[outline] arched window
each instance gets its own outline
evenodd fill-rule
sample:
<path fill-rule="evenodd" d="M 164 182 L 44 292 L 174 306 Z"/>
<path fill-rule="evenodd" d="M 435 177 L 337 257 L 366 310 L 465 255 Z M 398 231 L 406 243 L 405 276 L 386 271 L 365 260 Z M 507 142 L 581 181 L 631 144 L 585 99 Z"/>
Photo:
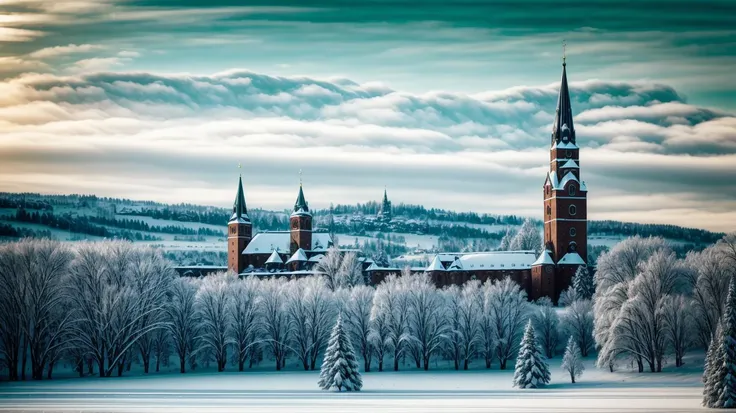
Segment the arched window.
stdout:
<path fill-rule="evenodd" d="M 545 187 L 545 192 L 548 196 L 550 192 L 550 187 L 551 186 L 547 185 Z"/>
<path fill-rule="evenodd" d="M 551 208 L 548 204 L 546 211 L 547 211 L 547 215 L 551 215 Z"/>
<path fill-rule="evenodd" d="M 577 248 L 577 246 L 576 242 L 573 241 L 569 243 L 568 248 L 568 252 L 576 252 Z"/>
<path fill-rule="evenodd" d="M 570 205 L 569 208 L 569 214 L 573 216 L 576 215 L 577 211 L 576 206 L 574 205 Z"/>
<path fill-rule="evenodd" d="M 577 187 L 574 185 L 570 185 L 568 189 L 568 192 L 570 196 L 574 196 L 576 195 Z"/>

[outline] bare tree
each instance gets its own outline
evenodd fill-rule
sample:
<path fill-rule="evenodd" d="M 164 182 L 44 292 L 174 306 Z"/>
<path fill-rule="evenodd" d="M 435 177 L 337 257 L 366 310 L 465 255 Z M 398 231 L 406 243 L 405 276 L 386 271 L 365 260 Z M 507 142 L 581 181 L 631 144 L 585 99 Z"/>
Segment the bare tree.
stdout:
<path fill-rule="evenodd" d="M 350 291 L 350 295 L 344 309 L 344 320 L 350 332 L 352 338 L 352 342 L 364 361 L 364 372 L 370 372 L 372 356 L 374 351 L 372 342 L 370 338 L 371 332 L 371 311 L 373 306 L 374 288 L 363 285 L 356 285 Z"/>
<path fill-rule="evenodd" d="M 541 232 L 530 219 L 526 219 L 516 235 L 511 241 L 509 247 L 510 250 L 529 250 L 534 251 L 537 255 L 541 252 L 542 244 Z"/>
<path fill-rule="evenodd" d="M 365 281 L 363 276 L 362 265 L 358 258 L 357 254 L 353 252 L 346 252 L 340 265 L 339 276 L 340 281 L 338 286 L 351 287 L 361 285 L 365 285 Z"/>
<path fill-rule="evenodd" d="M 594 328 L 593 310 L 592 301 L 580 299 L 571 303 L 568 307 L 562 318 L 561 322 L 563 330 L 571 337 L 575 340 L 583 357 L 587 357 L 588 353 L 594 346 L 593 328 Z"/>
<path fill-rule="evenodd" d="M 238 364 L 238 371 L 243 371 L 245 362 L 251 351 L 252 346 L 256 345 L 258 337 L 257 333 L 261 327 L 261 319 L 259 311 L 259 294 L 261 283 L 256 277 L 250 276 L 242 280 L 238 280 L 233 283 L 231 292 L 232 298 L 229 303 L 228 309 L 229 313 L 231 340 L 234 345 L 235 357 Z"/>
<path fill-rule="evenodd" d="M 728 289 L 728 284 L 732 271 L 724 257 L 722 250 L 727 243 L 717 247 L 709 247 L 700 252 L 692 252 L 687 255 L 686 262 L 690 270 L 687 274 L 687 280 L 692 291 L 692 304 L 693 318 L 699 345 L 708 348 L 722 314 Z"/>
<path fill-rule="evenodd" d="M 217 365 L 218 373 L 225 370 L 227 359 L 227 350 L 230 343 L 231 329 L 232 324 L 228 310 L 231 304 L 232 296 L 230 290 L 238 278 L 235 274 L 220 272 L 208 276 L 204 279 L 196 295 L 196 307 L 199 314 L 200 326 L 200 337 L 202 344 L 201 351 L 207 351 L 214 356 Z"/>
<path fill-rule="evenodd" d="M 341 278 L 341 267 L 343 259 L 342 255 L 338 248 L 332 245 L 327 251 L 326 255 L 315 265 L 314 272 L 322 274 L 326 277 L 327 286 L 333 291 L 343 286 Z"/>
<path fill-rule="evenodd" d="M 493 282 L 489 288 L 485 289 L 485 307 L 489 317 L 495 344 L 495 354 L 499 361 L 501 370 L 506 369 L 507 361 L 515 357 L 524 331 L 524 325 L 527 320 L 528 310 L 528 304 L 526 298 L 526 294 L 516 282 L 507 277 L 502 280 Z"/>
<path fill-rule="evenodd" d="M 427 273 L 411 275 L 407 276 L 409 318 L 408 322 L 411 340 L 421 354 L 424 370 L 428 370 L 431 356 L 439 350 L 447 337 L 448 327 L 445 323 L 445 314 L 446 307 L 442 297 Z"/>
<path fill-rule="evenodd" d="M 291 349 L 296 353 L 305 370 L 315 369 L 317 356 L 325 344 L 334 318 L 333 305 L 330 292 L 326 284 L 326 277 L 316 276 L 290 281 L 288 284 L 286 309 L 289 324 Z"/>
<path fill-rule="evenodd" d="M 195 350 L 193 346 L 195 339 L 198 335 L 200 322 L 198 313 L 195 306 L 197 291 L 199 287 L 199 281 L 184 277 L 175 280 L 172 285 L 171 294 L 171 302 L 166 308 L 168 319 L 167 325 L 175 351 L 179 358 L 180 370 L 181 374 L 186 372 L 186 362 L 188 358 Z"/>
<path fill-rule="evenodd" d="M 409 338 L 408 319 L 409 306 L 406 282 L 409 276 L 409 271 L 405 269 L 403 277 L 398 277 L 394 274 L 391 274 L 377 287 L 374 299 L 373 320 L 384 320 L 385 317 L 387 331 L 386 338 L 386 346 L 392 350 L 394 362 L 394 370 L 398 371 L 400 358 L 403 356 L 407 348 Z"/>
<path fill-rule="evenodd" d="M 663 319 L 665 339 L 668 345 L 674 353 L 676 367 L 682 366 L 685 353 L 693 342 L 693 319 L 691 316 L 691 307 L 690 302 L 685 296 L 677 294 L 664 297 L 659 310 Z"/>
<path fill-rule="evenodd" d="M 264 339 L 270 344 L 271 350 L 275 360 L 276 370 L 281 370 L 287 353 L 290 332 L 289 317 L 287 311 L 287 282 L 283 277 L 262 279 L 260 309 L 263 322 L 263 329 Z"/>
<path fill-rule="evenodd" d="M 532 313 L 532 319 L 539 343 L 547 358 L 551 358 L 555 356 L 559 342 L 559 328 L 560 320 L 551 300 L 547 296 L 537 300 Z M 591 319 L 591 330 L 592 328 L 592 317 Z"/>
<path fill-rule="evenodd" d="M 461 362 L 463 358 L 463 348 L 462 344 L 463 338 L 460 328 L 461 320 L 461 289 L 456 285 L 450 285 L 443 291 L 444 295 L 446 309 L 445 314 L 448 327 L 448 338 L 445 342 L 446 346 L 445 351 L 448 356 L 453 360 L 455 370 L 459 370 Z"/>

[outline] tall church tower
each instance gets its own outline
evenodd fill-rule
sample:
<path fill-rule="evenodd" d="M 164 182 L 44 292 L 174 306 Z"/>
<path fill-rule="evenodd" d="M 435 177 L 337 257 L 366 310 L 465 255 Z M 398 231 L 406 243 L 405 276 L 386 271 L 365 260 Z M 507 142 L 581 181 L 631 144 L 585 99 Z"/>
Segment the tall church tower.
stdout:
<path fill-rule="evenodd" d="M 543 187 L 544 211 L 544 244 L 545 248 L 532 269 L 533 290 L 532 297 L 549 296 L 556 302 L 560 293 L 570 285 L 572 277 L 579 266 L 587 264 L 587 187 L 581 179 L 579 149 L 577 145 L 566 72 L 565 58 L 563 56 L 563 71 L 556 112 L 552 128 L 550 154 L 550 168 Z"/>
<path fill-rule="evenodd" d="M 242 175 L 239 179 L 238 188 L 233 208 L 233 212 L 228 223 L 228 270 L 240 274 L 247 266 L 246 258 L 242 253 L 252 238 L 252 224 L 248 216 L 247 211 L 242 183 Z"/>
<path fill-rule="evenodd" d="M 301 181 L 300 183 L 299 192 L 295 203 L 293 211 L 290 217 L 290 251 L 292 255 L 300 248 L 306 251 L 311 250 L 312 238 L 312 216 L 309 210 L 308 205 L 305 199 Z"/>

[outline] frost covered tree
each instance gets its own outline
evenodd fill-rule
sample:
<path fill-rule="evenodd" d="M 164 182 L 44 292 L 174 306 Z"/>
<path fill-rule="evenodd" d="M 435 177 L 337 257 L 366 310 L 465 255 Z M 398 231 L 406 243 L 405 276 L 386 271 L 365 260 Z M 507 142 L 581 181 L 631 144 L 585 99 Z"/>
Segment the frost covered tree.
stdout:
<path fill-rule="evenodd" d="M 605 341 L 599 342 L 601 349 L 598 362 L 599 366 L 605 365 L 620 352 L 636 355 L 638 361 L 647 363 L 651 372 L 660 372 L 667 348 L 666 326 L 662 311 L 667 296 L 680 293 L 686 288 L 688 270 L 672 251 L 663 249 L 653 253 L 640 267 L 633 279 L 611 287 L 598 297 L 602 302 L 615 303 L 612 309 L 615 313 Z"/>
<path fill-rule="evenodd" d="M 567 307 L 573 302 L 580 298 L 576 290 L 572 285 L 561 292 L 558 301 L 558 305 L 561 307 Z"/>
<path fill-rule="evenodd" d="M 68 306 L 70 302 L 66 287 L 69 279 L 68 268 L 73 257 L 67 246 L 56 241 L 24 239 L 18 242 L 0 246 L 0 298 L 0 353 L 8 368 L 10 380 L 18 380 L 18 368 L 21 368 L 21 378 L 25 379 L 26 361 L 30 355 L 31 367 L 31 377 L 35 380 L 42 379 L 45 366 L 49 366 L 49 377 L 54 362 L 67 346 L 68 340 L 65 336 L 72 321 Z"/>
<path fill-rule="evenodd" d="M 670 251 L 665 242 L 662 238 L 644 238 L 636 236 L 624 240 L 599 257 L 597 270 L 595 275 L 596 297 L 594 304 L 594 335 L 597 345 L 602 348 L 598 356 L 598 367 L 611 367 L 618 357 L 630 357 L 634 359 L 640 372 L 643 371 L 644 365 L 642 342 L 635 319 L 626 317 L 621 311 L 628 303 L 630 290 L 634 279 L 639 274 L 641 266 L 657 251 Z"/>
<path fill-rule="evenodd" d="M 392 351 L 391 329 L 390 325 L 392 317 L 386 306 L 386 301 L 378 295 L 378 290 L 376 290 L 371 308 L 370 319 L 370 325 L 369 340 L 372 348 L 377 360 L 379 373 L 383 371 L 383 364 L 385 356 Z"/>
<path fill-rule="evenodd" d="M 227 351 L 230 343 L 231 329 L 232 324 L 229 311 L 232 298 L 231 289 L 237 280 L 237 275 L 230 273 L 219 272 L 205 277 L 196 295 L 196 307 L 199 314 L 200 328 L 201 351 L 208 352 L 216 361 L 218 372 L 225 371 L 227 359 Z"/>
<path fill-rule="evenodd" d="M 520 339 L 524 328 L 524 324 L 527 320 L 529 305 L 526 298 L 526 292 L 515 282 L 508 277 L 502 280 L 488 281 L 484 285 L 484 311 L 488 319 L 494 345 L 494 353 L 500 364 L 500 369 L 505 370 L 507 365 L 507 361 L 513 358 L 517 351 Z"/>
<path fill-rule="evenodd" d="M 543 354 L 538 346 L 536 336 L 531 319 L 527 324 L 523 336 L 516 361 L 513 385 L 520 388 L 539 388 L 549 383 L 550 379 L 549 368 Z"/>
<path fill-rule="evenodd" d="M 500 251 L 506 251 L 510 250 L 511 243 L 515 235 L 512 231 L 510 227 L 508 227 L 504 230 L 504 234 L 500 241 L 500 243 L 498 249 Z"/>
<path fill-rule="evenodd" d="M 324 357 L 318 384 L 324 390 L 335 388 L 339 391 L 360 391 L 362 387 L 362 379 L 358 369 L 358 363 L 348 334 L 343 327 L 342 319 L 342 315 L 338 315 L 335 325 L 332 330 Z"/>
<path fill-rule="evenodd" d="M 169 271 L 162 273 L 137 270 L 147 267 L 145 258 L 157 260 L 157 253 L 152 253 L 149 248 L 135 246 L 129 242 L 112 241 L 96 243 L 83 243 L 77 246 L 75 257 L 70 269 L 69 292 L 74 320 L 71 330 L 73 340 L 70 344 L 81 347 L 97 363 L 100 376 L 110 376 L 116 367 L 118 375 L 122 375 L 127 357 L 131 357 L 131 349 L 143 335 L 167 326 L 165 320 L 148 316 L 162 310 L 168 290 L 173 274 Z M 140 268 L 134 269 L 135 256 L 145 256 Z M 153 275 L 148 277 L 143 274 Z"/>
<path fill-rule="evenodd" d="M 541 348 L 547 358 L 551 358 L 555 356 L 559 342 L 560 319 L 556 311 L 550 298 L 544 297 L 537 300 L 532 310 L 532 320 L 539 342 Z"/>
<path fill-rule="evenodd" d="M 542 244 L 542 238 L 539 230 L 530 219 L 526 219 L 523 224 L 512 240 L 509 246 L 509 250 L 527 250 L 534 251 L 537 255 L 541 252 Z"/>
<path fill-rule="evenodd" d="M 693 341 L 692 337 L 695 332 L 693 318 L 691 315 L 692 307 L 689 300 L 683 295 L 676 294 L 664 297 L 660 310 L 661 316 L 663 317 L 665 338 L 668 347 L 674 352 L 675 366 L 679 367 L 683 365 L 683 360 L 685 353 L 689 348 Z"/>
<path fill-rule="evenodd" d="M 341 274 L 341 267 L 343 259 L 341 253 L 337 247 L 331 246 L 325 255 L 315 266 L 314 271 L 317 273 L 321 273 L 325 276 L 327 285 L 332 290 L 342 287 Z"/>
<path fill-rule="evenodd" d="M 593 333 L 594 327 L 593 306 L 591 300 L 576 300 L 568 306 L 567 310 L 563 315 L 561 321 L 562 329 L 575 340 L 580 350 L 583 357 L 587 357 L 588 353 L 594 346 L 594 338 Z"/>
<path fill-rule="evenodd" d="M 411 345 L 417 349 L 421 357 L 424 370 L 428 370 L 431 356 L 436 353 L 447 338 L 448 327 L 445 322 L 445 313 L 446 308 L 443 298 L 430 278 L 426 273 L 407 276 L 409 318 L 408 322 Z"/>
<path fill-rule="evenodd" d="M 351 289 L 349 297 L 344 309 L 345 323 L 349 328 L 352 340 L 364 361 L 364 372 L 370 372 L 371 364 L 374 348 L 371 338 L 371 311 L 373 306 L 374 288 L 363 285 L 357 285 Z"/>
<path fill-rule="evenodd" d="M 385 340 L 386 346 L 390 348 L 392 352 L 394 363 L 394 370 L 398 372 L 400 360 L 407 350 L 410 341 L 409 320 L 409 295 L 407 287 L 407 281 L 410 276 L 409 272 L 405 270 L 405 274 L 399 277 L 391 273 L 376 289 L 374 300 L 373 319 L 385 319 L 387 331 Z"/>
<path fill-rule="evenodd" d="M 277 278 L 269 278 L 261 280 L 261 294 L 260 307 L 259 311 L 262 315 L 263 339 L 269 343 L 277 371 L 281 371 L 287 352 L 290 332 L 289 319 L 286 307 L 288 298 L 287 293 L 287 281 L 283 278 L 279 277 Z"/>
<path fill-rule="evenodd" d="M 318 355 L 326 342 L 331 322 L 334 318 L 332 297 L 327 285 L 325 277 L 318 276 L 303 278 L 291 281 L 287 284 L 286 291 L 287 296 L 285 307 L 288 318 L 290 347 L 296 354 L 305 370 L 314 369 Z"/>
<path fill-rule="evenodd" d="M 186 372 L 186 362 L 189 356 L 196 350 L 193 345 L 196 337 L 198 336 L 199 320 L 195 305 L 196 298 L 199 282 L 185 277 L 175 279 L 172 285 L 170 303 L 166 307 L 168 319 L 167 327 L 169 331 L 173 347 L 179 359 L 180 369 L 181 374 Z"/>
<path fill-rule="evenodd" d="M 253 347 L 259 343 L 258 336 L 261 326 L 261 319 L 259 311 L 259 300 L 260 282 L 255 276 L 250 276 L 242 280 L 237 280 L 232 284 L 231 291 L 231 298 L 228 304 L 228 308 L 230 327 L 231 341 L 233 345 L 234 354 L 238 364 L 238 371 L 243 371 L 245 363 L 249 354 L 252 354 Z"/>
<path fill-rule="evenodd" d="M 363 276 L 362 265 L 358 258 L 357 254 L 353 252 L 344 253 L 339 270 L 339 280 L 340 278 L 339 286 L 349 287 L 348 288 L 360 285 L 365 285 L 365 281 Z"/>
<path fill-rule="evenodd" d="M 721 319 L 718 323 L 707 352 L 705 361 L 703 377 L 704 386 L 703 395 L 703 406 L 711 408 L 716 407 L 722 386 L 724 360 L 723 333 L 723 325 Z"/>
<path fill-rule="evenodd" d="M 704 406 L 712 408 L 736 408 L 736 286 L 733 279 L 730 280 L 724 312 L 717 331 L 718 335 L 714 336 L 713 341 L 707 354 L 704 372 Z"/>
<path fill-rule="evenodd" d="M 582 360 L 582 355 L 576 340 L 571 336 L 569 339 L 563 356 L 561 368 L 570 374 L 571 382 L 574 384 L 577 378 L 581 376 L 584 370 L 584 366 Z"/>
<path fill-rule="evenodd" d="M 453 360 L 455 370 L 459 370 L 463 354 L 462 347 L 463 338 L 460 332 L 460 300 L 461 302 L 460 288 L 456 285 L 449 285 L 444 291 L 446 323 L 448 324 L 448 338 L 445 342 L 444 352 L 449 358 Z"/>
<path fill-rule="evenodd" d="M 588 269 L 587 265 L 580 265 L 577 270 L 573 278 L 572 285 L 576 293 L 577 297 L 588 300 L 592 299 L 595 289 L 594 280 Z"/>
<path fill-rule="evenodd" d="M 723 250 L 725 243 L 717 247 L 709 247 L 700 252 L 692 252 L 687 255 L 686 262 L 690 270 L 688 274 L 688 281 L 692 294 L 691 306 L 693 313 L 693 321 L 697 332 L 698 344 L 703 347 L 708 347 L 712 338 L 719 320 L 722 314 L 728 289 L 728 283 L 732 270 L 728 264 L 728 260 L 724 260 Z"/>

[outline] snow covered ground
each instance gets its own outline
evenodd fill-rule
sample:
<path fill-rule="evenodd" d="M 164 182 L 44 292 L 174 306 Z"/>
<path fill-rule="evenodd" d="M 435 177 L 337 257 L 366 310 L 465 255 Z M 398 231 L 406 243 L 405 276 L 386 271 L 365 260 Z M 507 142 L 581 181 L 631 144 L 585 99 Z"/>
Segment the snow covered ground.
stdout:
<path fill-rule="evenodd" d="M 593 368 L 591 359 L 586 361 L 586 370 L 578 384 L 572 385 L 567 375 L 559 369 L 559 358 L 551 361 L 552 382 L 546 389 L 520 390 L 511 387 L 513 371 L 485 370 L 476 362 L 471 371 L 450 371 L 446 362 L 433 363 L 433 371 L 372 372 L 363 375 L 363 392 L 350 394 L 320 391 L 317 386 L 319 372 L 290 371 L 278 372 L 265 370 L 271 363 L 265 363 L 255 371 L 229 372 L 168 373 L 105 379 L 95 378 L 73 378 L 36 382 L 0 383 L 0 411 L 92 411 L 137 412 L 141 411 L 178 412 L 232 411 L 369 412 L 628 412 L 636 411 L 687 412 L 706 410 L 700 407 L 702 388 L 702 355 L 687 359 L 687 365 L 679 369 L 669 366 L 661 373 L 610 372 Z"/>

